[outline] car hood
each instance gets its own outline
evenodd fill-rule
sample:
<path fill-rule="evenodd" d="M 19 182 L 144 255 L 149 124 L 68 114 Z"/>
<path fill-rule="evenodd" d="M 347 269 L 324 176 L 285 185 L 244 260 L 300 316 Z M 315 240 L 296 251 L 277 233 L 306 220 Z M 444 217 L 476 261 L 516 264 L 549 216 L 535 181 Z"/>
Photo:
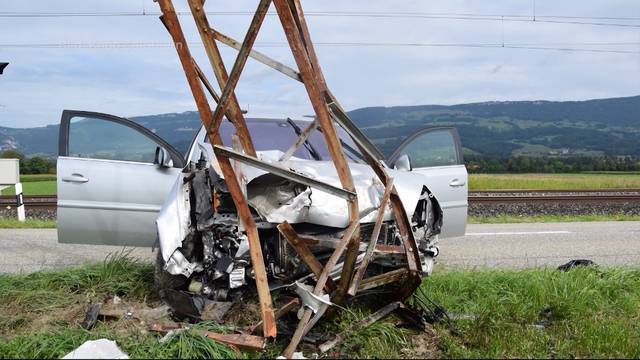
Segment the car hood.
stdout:
<path fill-rule="evenodd" d="M 280 223 L 284 221 L 291 223 L 308 223 L 336 227 L 348 227 L 348 209 L 346 200 L 318 189 L 308 188 L 303 192 L 294 193 L 280 182 L 274 180 L 276 175 L 235 161 L 234 167 L 247 184 L 248 201 L 267 222 Z M 357 163 L 348 163 L 358 198 L 358 206 L 362 223 L 374 222 L 383 193 L 384 187 L 370 166 Z M 284 162 L 278 162 L 282 151 L 258 151 L 258 158 L 269 163 L 286 168 L 314 179 L 337 187 L 341 185 L 334 163 L 330 161 L 320 161 L 292 158 Z M 423 174 L 387 169 L 388 174 L 394 178 L 394 184 L 401 201 L 409 217 L 413 215 L 424 186 Z M 385 211 L 385 220 L 391 219 L 392 211 Z M 217 173 L 221 174 L 216 162 L 212 162 Z"/>

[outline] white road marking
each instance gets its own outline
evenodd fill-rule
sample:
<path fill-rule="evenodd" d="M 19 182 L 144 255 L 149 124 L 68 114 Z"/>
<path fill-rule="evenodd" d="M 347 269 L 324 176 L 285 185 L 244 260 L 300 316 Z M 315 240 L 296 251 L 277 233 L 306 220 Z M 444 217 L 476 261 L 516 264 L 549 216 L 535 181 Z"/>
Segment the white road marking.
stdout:
<path fill-rule="evenodd" d="M 572 232 L 568 231 L 535 231 L 533 232 L 498 232 L 476 233 L 467 233 L 464 235 L 469 236 L 483 236 L 504 235 L 523 235 L 546 234 L 569 234 Z"/>

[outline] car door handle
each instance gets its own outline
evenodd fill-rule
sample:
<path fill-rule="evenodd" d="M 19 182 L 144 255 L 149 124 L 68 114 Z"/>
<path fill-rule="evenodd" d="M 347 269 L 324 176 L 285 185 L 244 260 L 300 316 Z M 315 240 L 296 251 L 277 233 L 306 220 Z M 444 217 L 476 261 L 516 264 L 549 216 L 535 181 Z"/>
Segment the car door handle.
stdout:
<path fill-rule="evenodd" d="M 467 184 L 466 183 L 466 182 L 462 180 L 455 178 L 457 179 L 453 179 L 449 184 L 449 186 L 454 187 L 461 187 Z"/>
<path fill-rule="evenodd" d="M 62 181 L 66 182 L 85 183 L 89 181 L 90 180 L 86 178 L 79 174 L 78 174 L 75 173 L 70 176 L 66 176 L 62 177 Z"/>

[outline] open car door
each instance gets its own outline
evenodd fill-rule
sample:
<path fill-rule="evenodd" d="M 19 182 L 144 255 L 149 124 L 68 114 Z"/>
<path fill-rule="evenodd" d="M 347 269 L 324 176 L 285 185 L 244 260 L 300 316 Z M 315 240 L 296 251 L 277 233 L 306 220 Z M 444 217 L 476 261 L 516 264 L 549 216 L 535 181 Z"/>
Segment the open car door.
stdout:
<path fill-rule="evenodd" d="M 452 127 L 427 127 L 410 136 L 401 143 L 389 158 L 389 164 L 399 164 L 398 160 L 405 155 L 408 156 L 410 166 L 408 170 L 424 174 L 424 180 L 426 185 L 439 201 L 443 211 L 443 224 L 441 237 L 451 237 L 464 235 L 466 227 L 468 200 L 467 170 L 464 164 L 459 136 L 456 129 Z"/>
<path fill-rule="evenodd" d="M 170 145 L 149 130 L 130 120 L 110 115 L 91 112 L 65 110 L 62 115 L 59 138 L 59 155 L 57 163 L 57 185 L 58 203 L 57 216 L 58 242 L 69 243 L 139 246 L 152 246 L 156 238 L 155 220 L 162 205 L 184 164 L 183 156 Z"/>

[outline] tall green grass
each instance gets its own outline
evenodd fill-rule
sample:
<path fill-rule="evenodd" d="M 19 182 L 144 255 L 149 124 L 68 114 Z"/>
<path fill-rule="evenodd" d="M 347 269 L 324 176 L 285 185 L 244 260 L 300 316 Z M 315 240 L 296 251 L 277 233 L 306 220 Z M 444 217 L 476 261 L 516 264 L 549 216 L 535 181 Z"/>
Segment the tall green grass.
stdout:
<path fill-rule="evenodd" d="M 23 195 L 54 195 L 57 193 L 56 182 L 55 180 L 48 180 L 46 181 L 32 181 L 23 183 Z M 16 187 L 12 186 L 3 190 L 2 191 L 1 195 L 15 195 L 15 188 Z"/>
<path fill-rule="evenodd" d="M 636 174 L 469 174 L 469 190 L 490 190 L 537 189 L 544 190 L 557 189 L 561 190 L 566 189 L 611 189 L 634 188 L 640 188 L 640 175 Z"/>
<path fill-rule="evenodd" d="M 56 228 L 56 221 L 54 220 L 27 219 L 23 222 L 17 220 L 17 218 L 0 218 L 0 229 L 5 228 Z"/>
<path fill-rule="evenodd" d="M 475 319 L 454 321 L 461 334 L 457 336 L 452 334 L 445 325 L 439 325 L 438 329 L 442 337 L 441 346 L 445 357 L 487 358 L 610 357 L 638 358 L 640 352 L 640 269 L 611 269 L 583 268 L 565 272 L 548 269 L 539 270 L 468 272 L 449 272 L 437 274 L 425 280 L 422 286 L 428 296 L 445 307 L 451 313 L 475 315 Z M 545 318 L 544 310 L 551 311 L 551 321 L 543 327 L 539 326 Z"/>

